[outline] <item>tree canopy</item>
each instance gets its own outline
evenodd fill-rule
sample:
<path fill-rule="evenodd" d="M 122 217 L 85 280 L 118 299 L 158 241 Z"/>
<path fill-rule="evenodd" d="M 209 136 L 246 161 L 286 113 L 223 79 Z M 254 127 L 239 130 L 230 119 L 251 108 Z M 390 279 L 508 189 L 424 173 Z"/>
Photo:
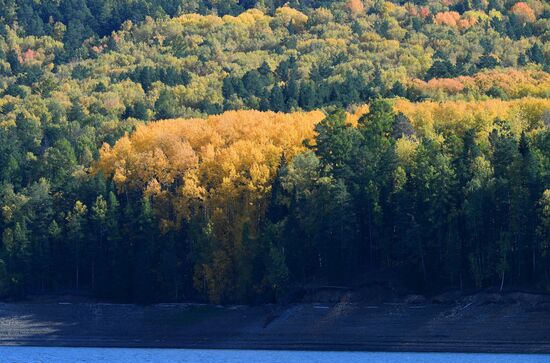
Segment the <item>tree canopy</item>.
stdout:
<path fill-rule="evenodd" d="M 550 5 L 543 1 L 392 1 L 346 0 L 329 1 L 231 0 L 0 0 L 0 297 L 22 297 L 29 293 L 83 292 L 120 301 L 191 300 L 246 302 L 277 301 L 290 287 L 313 282 L 351 283 L 377 270 L 391 271 L 403 283 L 417 290 L 518 285 L 548 289 L 548 260 L 550 165 L 550 41 Z"/>

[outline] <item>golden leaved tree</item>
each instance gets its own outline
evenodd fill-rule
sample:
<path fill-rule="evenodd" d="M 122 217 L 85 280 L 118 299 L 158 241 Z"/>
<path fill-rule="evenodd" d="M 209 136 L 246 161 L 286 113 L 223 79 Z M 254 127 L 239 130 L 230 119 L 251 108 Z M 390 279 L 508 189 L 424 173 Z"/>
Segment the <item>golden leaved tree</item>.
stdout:
<path fill-rule="evenodd" d="M 204 219 L 210 227 L 212 244 L 207 255 L 196 267 L 195 279 L 197 288 L 204 291 L 211 301 L 217 302 L 225 298 L 236 289 L 243 289 L 236 280 L 238 268 L 251 252 L 242 243 L 244 228 L 249 237 L 253 238 L 257 235 L 271 191 L 271 186 L 283 155 L 289 159 L 304 150 L 303 141 L 314 137 L 314 125 L 325 117 L 322 112 L 284 114 L 280 113 L 251 111 L 233 111 L 206 119 L 168 120 L 138 126 L 135 132 L 122 138 L 112 147 L 105 144 L 101 150 L 96 169 L 112 177 L 121 193 L 140 191 L 150 196 L 162 231 L 181 228 L 187 220 L 197 216 Z"/>
<path fill-rule="evenodd" d="M 484 140 L 495 126 L 493 121 L 500 119 L 509 121 L 513 131 L 518 137 L 521 131 L 535 132 L 541 129 L 543 125 L 543 116 L 550 107 L 550 99 L 526 97 L 519 99 L 507 101 L 496 99 L 490 99 L 483 101 L 454 101 L 440 102 L 428 101 L 415 103 L 402 99 L 397 100 L 394 106 L 397 112 L 401 112 L 408 117 L 414 127 L 421 136 L 432 136 L 445 130 L 452 131 L 458 135 L 463 135 L 469 128 L 476 128 L 480 133 L 480 137 Z"/>

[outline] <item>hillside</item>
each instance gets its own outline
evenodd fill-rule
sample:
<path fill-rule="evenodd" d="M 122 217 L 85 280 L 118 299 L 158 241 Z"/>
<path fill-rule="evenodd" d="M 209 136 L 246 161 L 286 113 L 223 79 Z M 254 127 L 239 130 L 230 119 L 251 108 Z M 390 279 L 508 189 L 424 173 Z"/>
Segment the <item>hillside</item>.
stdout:
<path fill-rule="evenodd" d="M 428 293 L 449 289 L 505 289 L 510 286 L 547 291 L 550 285 L 550 4 L 539 0 L 318 1 L 110 0 L 0 0 L 0 298 L 17 299 L 32 294 L 84 294 L 119 302 L 273 303 L 281 301 L 291 290 L 311 284 L 358 285 L 376 273 L 386 273 L 415 292 Z"/>

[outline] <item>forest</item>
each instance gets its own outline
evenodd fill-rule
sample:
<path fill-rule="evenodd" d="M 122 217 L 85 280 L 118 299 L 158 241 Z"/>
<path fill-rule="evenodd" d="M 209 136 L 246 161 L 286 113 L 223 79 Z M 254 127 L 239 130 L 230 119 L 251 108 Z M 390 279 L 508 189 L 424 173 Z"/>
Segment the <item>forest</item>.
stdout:
<path fill-rule="evenodd" d="M 372 275 L 390 276 L 412 291 L 429 292 L 453 289 L 550 289 L 550 3 L 537 0 L 348 0 L 344 1 L 214 0 L 0 0 L 0 297 L 18 299 L 33 294 L 80 294 L 120 302 L 205 301 L 216 303 L 257 303 L 281 301 L 291 290 L 310 284 L 349 286 L 362 283 Z"/>

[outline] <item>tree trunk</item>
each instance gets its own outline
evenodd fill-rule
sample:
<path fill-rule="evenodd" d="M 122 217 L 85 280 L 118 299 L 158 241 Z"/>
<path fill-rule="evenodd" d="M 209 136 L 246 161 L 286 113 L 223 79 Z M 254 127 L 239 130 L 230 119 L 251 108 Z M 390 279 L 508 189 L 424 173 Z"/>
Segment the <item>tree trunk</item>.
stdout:
<path fill-rule="evenodd" d="M 91 265 L 91 279 L 92 291 L 95 290 L 95 257 Z"/>
<path fill-rule="evenodd" d="M 369 247 L 369 263 L 371 270 L 373 266 L 373 252 L 372 233 L 372 215 L 370 205 L 369 207 L 368 215 L 368 219 Z"/>
<path fill-rule="evenodd" d="M 78 291 L 79 287 L 79 265 L 77 262 L 76 269 L 76 288 Z"/>
<path fill-rule="evenodd" d="M 535 247 L 533 247 L 533 278 L 534 280 L 536 275 L 537 269 L 537 254 L 535 250 Z"/>

